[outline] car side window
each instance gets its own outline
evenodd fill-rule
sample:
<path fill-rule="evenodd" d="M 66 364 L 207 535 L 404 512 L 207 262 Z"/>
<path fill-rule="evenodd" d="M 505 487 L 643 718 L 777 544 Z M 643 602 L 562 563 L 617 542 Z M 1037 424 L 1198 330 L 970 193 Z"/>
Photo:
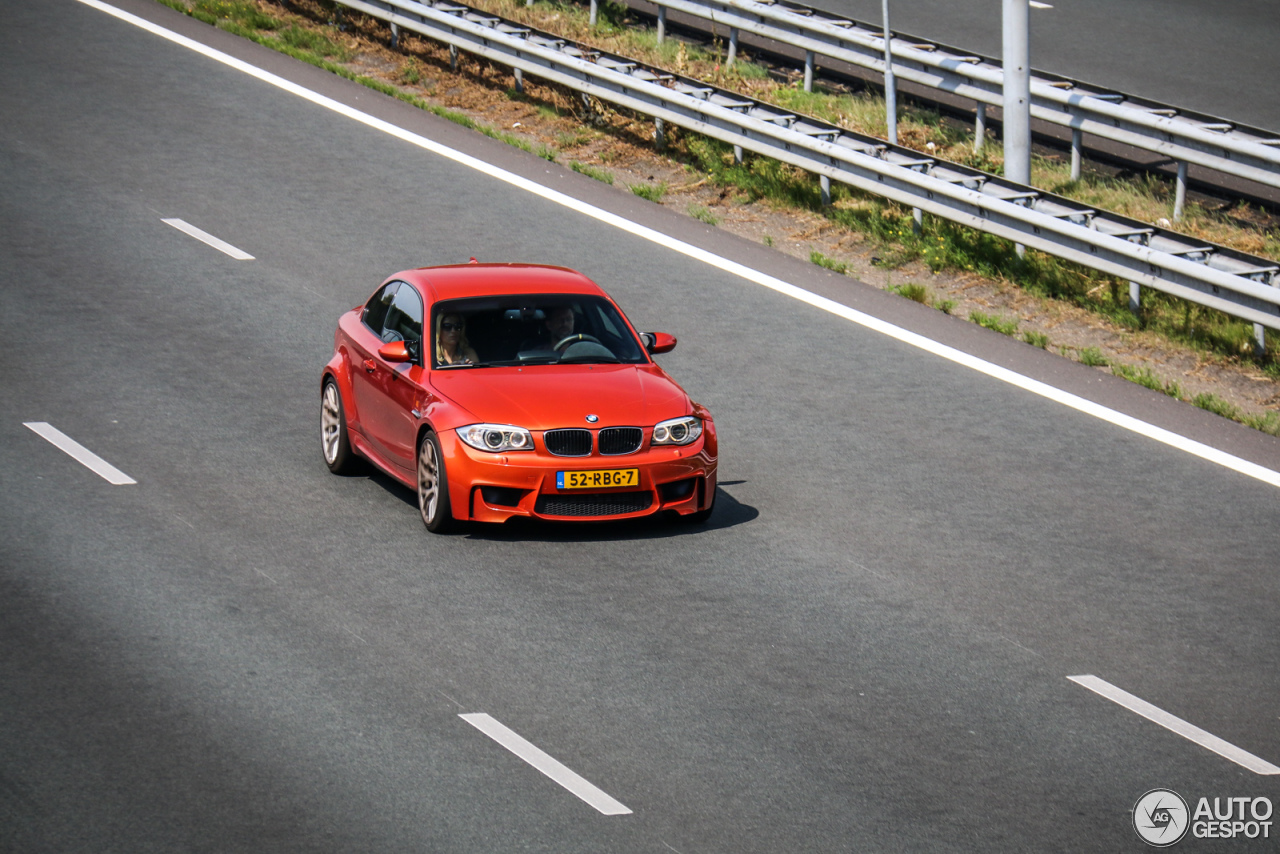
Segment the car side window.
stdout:
<path fill-rule="evenodd" d="M 384 286 L 370 298 L 363 311 L 362 320 L 375 334 L 381 336 L 383 328 L 383 324 L 400 283 L 395 281 Z"/>
<path fill-rule="evenodd" d="M 373 296 L 365 307 L 362 318 L 365 324 L 385 343 L 404 341 L 415 363 L 422 364 L 422 352 L 423 307 L 421 298 L 413 287 L 403 282 L 390 282 Z"/>
<path fill-rule="evenodd" d="M 416 363 L 421 364 L 422 356 L 423 303 L 414 287 L 402 282 L 396 292 L 388 309 L 383 325 L 381 337 L 384 342 L 403 340 Z"/>

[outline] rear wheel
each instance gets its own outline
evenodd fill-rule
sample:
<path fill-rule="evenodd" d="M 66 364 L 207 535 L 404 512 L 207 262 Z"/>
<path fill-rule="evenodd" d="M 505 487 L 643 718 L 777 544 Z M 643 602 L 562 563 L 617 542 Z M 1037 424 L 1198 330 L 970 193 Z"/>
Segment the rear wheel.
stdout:
<path fill-rule="evenodd" d="M 419 442 L 417 459 L 418 502 L 421 516 L 427 529 L 434 533 L 443 533 L 455 526 L 451 511 L 444 463 L 437 439 L 433 433 L 426 433 Z"/>
<path fill-rule="evenodd" d="M 322 450 L 325 461 L 331 472 L 338 474 L 349 474 L 357 468 L 359 461 L 350 444 L 341 398 L 335 381 L 331 378 L 325 382 L 322 395 L 321 430 Z"/>

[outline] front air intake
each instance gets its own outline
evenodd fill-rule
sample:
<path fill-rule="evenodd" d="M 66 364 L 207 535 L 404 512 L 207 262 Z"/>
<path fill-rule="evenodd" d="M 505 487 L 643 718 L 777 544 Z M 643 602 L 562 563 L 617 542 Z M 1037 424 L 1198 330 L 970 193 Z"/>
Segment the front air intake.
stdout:
<path fill-rule="evenodd" d="M 648 509 L 652 503 L 652 492 L 610 493 L 583 495 L 570 495 L 548 494 L 540 495 L 536 503 L 535 510 L 539 515 L 569 517 L 594 517 L 620 515 L 638 512 Z"/>

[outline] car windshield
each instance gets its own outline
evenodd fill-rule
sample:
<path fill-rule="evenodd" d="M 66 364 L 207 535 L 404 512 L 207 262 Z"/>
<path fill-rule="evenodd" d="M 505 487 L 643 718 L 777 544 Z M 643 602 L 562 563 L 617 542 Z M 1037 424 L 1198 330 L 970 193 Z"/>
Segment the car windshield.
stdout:
<path fill-rule="evenodd" d="M 435 305 L 431 317 L 433 368 L 467 368 L 537 364 L 598 363 L 646 363 L 646 353 L 617 308 L 609 300 L 589 295 L 547 295 L 488 297 L 444 301 Z"/>

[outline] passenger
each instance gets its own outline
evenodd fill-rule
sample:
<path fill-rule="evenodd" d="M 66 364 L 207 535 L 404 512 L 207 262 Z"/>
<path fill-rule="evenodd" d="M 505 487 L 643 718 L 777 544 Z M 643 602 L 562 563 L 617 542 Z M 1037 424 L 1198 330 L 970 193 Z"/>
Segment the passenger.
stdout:
<path fill-rule="evenodd" d="M 438 365 L 473 364 L 478 360 L 476 352 L 470 345 L 466 336 L 464 319 L 457 313 L 437 315 L 435 339 L 436 343 L 436 361 Z"/>

